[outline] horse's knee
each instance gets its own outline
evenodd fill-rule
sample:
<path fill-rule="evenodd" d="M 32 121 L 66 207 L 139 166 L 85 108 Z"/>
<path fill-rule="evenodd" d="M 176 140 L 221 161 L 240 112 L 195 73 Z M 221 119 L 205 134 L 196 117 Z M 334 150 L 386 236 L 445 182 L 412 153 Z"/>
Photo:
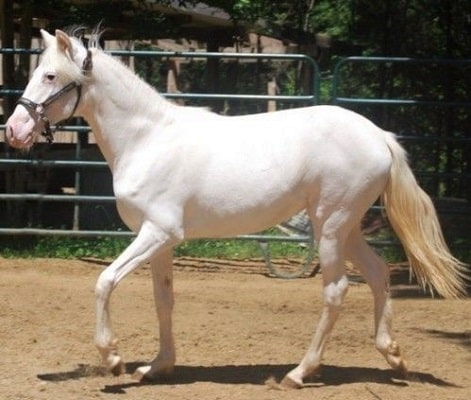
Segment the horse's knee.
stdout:
<path fill-rule="evenodd" d="M 114 286 L 114 275 L 109 272 L 109 271 L 105 269 L 100 275 L 96 283 L 95 288 L 95 295 L 97 298 L 101 298 L 105 297 L 110 293 Z"/>
<path fill-rule="evenodd" d="M 348 278 L 344 275 L 336 282 L 332 282 L 325 284 L 323 294 L 324 299 L 324 303 L 329 309 L 336 310 L 340 309 L 344 298 L 348 290 Z"/>

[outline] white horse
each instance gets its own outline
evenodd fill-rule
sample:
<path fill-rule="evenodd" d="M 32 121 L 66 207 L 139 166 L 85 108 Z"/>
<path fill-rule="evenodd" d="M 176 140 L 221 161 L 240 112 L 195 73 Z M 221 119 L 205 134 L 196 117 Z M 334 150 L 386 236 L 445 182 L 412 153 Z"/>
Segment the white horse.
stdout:
<path fill-rule="evenodd" d="M 406 161 L 406 155 L 391 133 L 382 130 L 360 115 L 338 107 L 319 106 L 246 116 L 232 117 L 220 116 L 205 110 L 179 106 L 166 100 L 122 64 L 91 43 L 88 49 L 77 39 L 57 29 L 54 36 L 42 30 L 45 49 L 40 63 L 6 126 L 6 139 L 15 148 L 28 149 L 33 145 L 35 136 L 41 132 L 51 135 L 49 126 L 72 115 L 83 116 L 88 122 L 113 174 L 114 191 L 120 216 L 137 235 L 127 249 L 101 273 L 96 285 L 96 344 L 107 367 L 115 374 L 122 374 L 124 365 L 119 355 L 110 324 L 109 302 L 112 291 L 124 277 L 144 263 L 151 262 L 155 301 L 160 330 L 160 352 L 149 365 L 137 369 L 135 375 L 139 380 L 173 372 L 176 358 L 172 327 L 173 290 L 172 249 L 184 240 L 200 237 L 217 238 L 258 231 L 276 224 L 305 208 L 312 222 L 322 267 L 324 308 L 310 346 L 300 364 L 286 375 L 282 383 L 291 387 L 301 387 L 304 379 L 318 370 L 327 340 L 338 314 L 348 286 L 345 265 L 347 258 L 359 268 L 372 290 L 374 299 L 376 346 L 393 368 L 406 371 L 406 365 L 391 330 L 391 307 L 388 266 L 368 246 L 360 231 L 360 220 L 374 201 L 381 197 L 392 226 L 404 245 L 409 261 L 419 281 L 434 288 L 444 297 L 457 297 L 465 293 L 465 266 L 448 253 L 431 200 L 419 187 Z"/>

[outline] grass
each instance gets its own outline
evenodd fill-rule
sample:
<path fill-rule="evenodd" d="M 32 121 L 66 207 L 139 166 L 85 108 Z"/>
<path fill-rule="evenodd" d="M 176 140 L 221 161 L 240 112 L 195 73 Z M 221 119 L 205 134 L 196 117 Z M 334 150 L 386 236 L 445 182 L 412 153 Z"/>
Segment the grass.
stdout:
<path fill-rule="evenodd" d="M 0 237 L 0 256 L 7 258 L 51 258 L 74 259 L 86 257 L 109 260 L 115 258 L 128 246 L 132 239 L 111 237 L 83 238 L 48 236 L 39 237 L 35 236 L 7 237 Z M 202 239 L 185 242 L 175 249 L 174 256 L 198 257 L 202 258 L 239 259 L 239 260 L 262 257 L 261 249 L 257 241 L 251 240 L 230 239 L 224 240 L 206 240 Z M 305 259 L 308 251 L 304 243 L 276 241 L 269 241 L 269 250 L 272 258 L 282 258 Z M 375 246 L 376 251 L 388 262 L 400 262 L 406 260 L 401 246 Z M 471 259 L 471 254 L 468 246 L 458 246 L 452 253 L 467 264 Z M 384 236 L 379 235 L 376 239 L 385 240 L 391 239 L 388 235 Z M 273 229 L 266 233 L 279 234 Z"/>
<path fill-rule="evenodd" d="M 57 258 L 68 259 L 90 257 L 101 259 L 109 259 L 117 257 L 129 244 L 133 239 L 108 237 L 86 238 L 60 237 L 53 236 L 39 237 L 29 237 L 23 236 L 18 238 L 4 237 L 0 239 L 0 255 L 6 258 Z M 186 241 L 175 249 L 175 256 L 203 257 L 210 258 L 249 259 L 263 256 L 257 241 L 236 239 L 220 240 L 202 240 Z M 301 258 L 305 257 L 307 251 L 304 245 L 298 243 L 280 242 L 270 242 L 269 246 L 272 257 L 284 257 Z"/>
<path fill-rule="evenodd" d="M 100 259 L 114 258 L 124 250 L 132 240 L 129 239 L 105 237 L 101 237 L 90 239 L 67 237 L 47 236 L 43 237 L 29 236 L 22 236 L 18 238 L 0 238 L 0 254 L 6 258 L 56 258 L 69 259 L 87 257 L 92 257 Z"/>

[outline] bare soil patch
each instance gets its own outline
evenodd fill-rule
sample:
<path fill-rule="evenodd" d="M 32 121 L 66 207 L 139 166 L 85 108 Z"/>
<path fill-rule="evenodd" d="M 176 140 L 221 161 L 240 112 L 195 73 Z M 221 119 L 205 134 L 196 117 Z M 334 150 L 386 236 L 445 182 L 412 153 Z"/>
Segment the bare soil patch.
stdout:
<path fill-rule="evenodd" d="M 396 336 L 407 357 L 411 373 L 407 379 L 393 373 L 374 347 L 373 332 L 372 298 L 368 287 L 357 279 L 351 284 L 341 316 L 335 328 L 325 355 L 321 374 L 302 389 L 288 392 L 274 389 L 269 379 L 278 381 L 300 360 L 309 343 L 322 306 L 320 276 L 286 281 L 269 277 L 263 264 L 255 260 L 245 263 L 204 260 L 179 259 L 175 264 L 176 303 L 174 321 L 178 360 L 175 376 L 155 384 L 134 382 L 129 375 L 136 367 L 154 358 L 158 346 L 157 323 L 152 300 L 152 287 L 148 269 L 144 267 L 124 280 L 112 296 L 113 325 L 128 374 L 115 378 L 104 371 L 93 343 L 94 327 L 94 285 L 104 263 L 91 261 L 44 259 L 10 260 L 0 259 L 0 399 L 7 399 L 217 399 L 409 399 L 468 400 L 471 396 L 471 338 L 470 299 L 450 301 L 423 296 L 414 287 L 407 284 L 407 270 L 394 268 L 395 298 L 394 303 Z"/>

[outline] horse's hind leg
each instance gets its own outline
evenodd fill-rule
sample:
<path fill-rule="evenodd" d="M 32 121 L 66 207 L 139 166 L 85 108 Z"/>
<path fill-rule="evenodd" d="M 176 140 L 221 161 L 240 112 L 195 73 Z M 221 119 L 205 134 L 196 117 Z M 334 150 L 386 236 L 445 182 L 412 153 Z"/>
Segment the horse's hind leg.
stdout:
<path fill-rule="evenodd" d="M 389 269 L 385 262 L 370 248 L 363 236 L 359 228 L 355 228 L 351 233 L 346 244 L 346 257 L 357 266 L 365 278 L 372 291 L 374 299 L 375 325 L 375 343 L 376 347 L 384 356 L 392 368 L 399 370 L 405 374 L 407 370 L 406 364 L 400 352 L 399 347 L 392 337 L 392 311 L 390 293 Z"/>
<path fill-rule="evenodd" d="M 301 387 L 305 378 L 316 373 L 319 368 L 322 356 L 328 340 L 329 335 L 338 316 L 343 300 L 348 288 L 348 280 L 346 276 L 343 247 L 348 232 L 347 229 L 348 224 L 344 221 L 340 211 L 331 215 L 321 227 L 314 226 L 314 230 L 319 247 L 319 256 L 324 284 L 323 291 L 324 306 L 322 312 L 317 328 L 309 348 L 301 362 L 297 367 L 288 373 L 281 383 L 283 386 L 296 388 Z M 319 236 L 317 234 L 321 232 Z"/>
<path fill-rule="evenodd" d="M 152 274 L 155 304 L 159 323 L 159 329 L 160 349 L 159 353 L 150 365 L 138 368 L 133 375 L 134 379 L 140 380 L 144 378 L 152 379 L 158 376 L 168 375 L 173 372 L 176 359 L 175 347 L 172 330 L 172 314 L 174 302 L 173 283 L 173 272 L 172 267 L 173 253 L 170 248 L 154 257 L 151 261 L 151 270 Z"/>

